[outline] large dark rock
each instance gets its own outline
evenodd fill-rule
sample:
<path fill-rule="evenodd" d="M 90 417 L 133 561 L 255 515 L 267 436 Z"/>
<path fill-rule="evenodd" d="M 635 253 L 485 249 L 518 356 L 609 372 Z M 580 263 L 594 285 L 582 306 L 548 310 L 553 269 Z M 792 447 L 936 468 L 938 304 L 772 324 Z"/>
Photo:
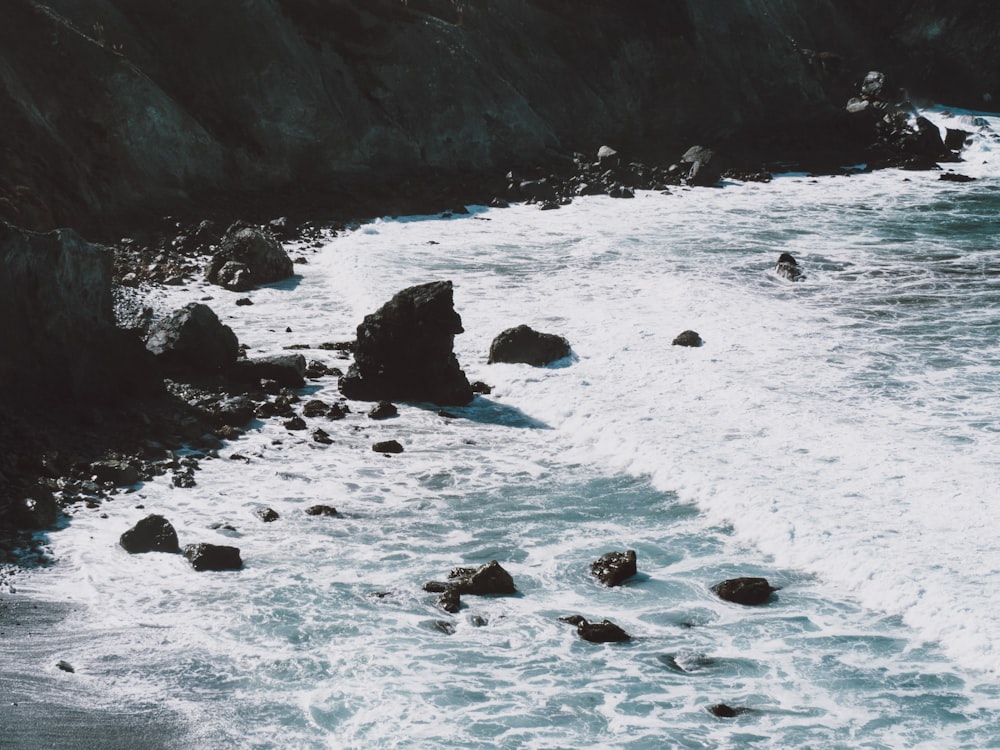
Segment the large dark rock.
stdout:
<path fill-rule="evenodd" d="M 452 586 L 462 594 L 485 595 L 511 595 L 517 592 L 512 576 L 496 561 L 494 560 L 477 568 L 454 568 L 448 576 Z"/>
<path fill-rule="evenodd" d="M 613 587 L 619 585 L 629 578 L 637 574 L 636 554 L 634 550 L 628 550 L 624 552 L 611 552 L 603 555 L 590 566 L 591 573 L 605 586 Z"/>
<path fill-rule="evenodd" d="M 454 336 L 463 332 L 461 320 L 453 305 L 452 281 L 438 281 L 408 288 L 400 292 L 373 314 L 368 315 L 358 327 L 354 362 L 349 371 L 340 381 L 341 392 L 348 398 L 374 401 L 427 401 L 442 405 L 465 405 L 473 399 L 470 385 L 453 352 Z"/>
<path fill-rule="evenodd" d="M 207 305 L 200 303 L 189 304 L 160 321 L 153 326 L 146 340 L 146 348 L 154 354 L 165 371 L 201 374 L 217 372 L 232 365 L 236 360 L 239 345 L 236 336 L 230 328 L 221 323 L 215 313 Z"/>
<path fill-rule="evenodd" d="M 44 391 L 46 403 L 63 399 L 79 404 L 101 402 L 162 392 L 163 385 L 152 356 L 143 347 L 137 335 L 116 328 L 112 292 L 112 254 L 105 248 L 90 244 L 70 229 L 41 234 L 25 231 L 0 220 L 0 402 L 17 398 L 23 407 L 25 398 Z"/>
<path fill-rule="evenodd" d="M 584 640 L 595 643 L 626 642 L 631 640 L 631 636 L 619 626 L 607 619 L 594 623 L 579 615 L 572 615 L 558 618 L 562 621 L 576 626 L 578 635 Z"/>
<path fill-rule="evenodd" d="M 722 177 L 723 168 L 721 160 L 712 149 L 701 146 L 692 146 L 683 154 L 679 160 L 685 182 L 690 185 L 697 186 L 711 187 L 716 185 Z"/>
<path fill-rule="evenodd" d="M 542 366 L 569 356 L 571 352 L 569 343 L 564 337 L 554 334 L 538 332 L 524 324 L 505 330 L 496 336 L 490 347 L 488 363 L 523 363 L 535 366 Z"/>
<path fill-rule="evenodd" d="M 757 577 L 743 577 L 734 579 L 729 579 L 712 586 L 711 590 L 724 600 L 745 605 L 758 605 L 766 603 L 770 600 L 772 593 L 780 589 L 771 586 L 765 578 Z"/>
<path fill-rule="evenodd" d="M 164 516 L 153 514 L 142 519 L 134 526 L 122 534 L 120 538 L 120 545 L 127 551 L 132 554 L 156 551 L 170 553 L 179 553 L 180 549 L 177 535 L 175 529 Z"/>
<path fill-rule="evenodd" d="M 206 271 L 206 280 L 233 291 L 246 291 L 258 285 L 284 280 L 294 274 L 293 262 L 277 240 L 270 234 L 253 227 L 234 225 L 227 232 L 222 241 L 221 246 L 211 260 Z"/>
<path fill-rule="evenodd" d="M 184 547 L 184 554 L 196 571 L 215 571 L 238 570 L 242 569 L 243 565 L 239 549 L 231 546 L 201 543 L 197 544 L 191 544 Z"/>

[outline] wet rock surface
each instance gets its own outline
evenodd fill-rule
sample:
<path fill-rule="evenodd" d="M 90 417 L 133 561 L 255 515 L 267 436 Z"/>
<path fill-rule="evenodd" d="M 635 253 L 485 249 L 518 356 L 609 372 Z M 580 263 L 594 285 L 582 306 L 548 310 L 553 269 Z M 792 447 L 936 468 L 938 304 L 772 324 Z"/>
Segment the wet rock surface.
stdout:
<path fill-rule="evenodd" d="M 571 352 L 569 342 L 562 336 L 555 334 L 538 332 L 524 324 L 505 330 L 495 337 L 490 347 L 488 363 L 521 363 L 537 366 L 543 366 L 569 356 Z"/>

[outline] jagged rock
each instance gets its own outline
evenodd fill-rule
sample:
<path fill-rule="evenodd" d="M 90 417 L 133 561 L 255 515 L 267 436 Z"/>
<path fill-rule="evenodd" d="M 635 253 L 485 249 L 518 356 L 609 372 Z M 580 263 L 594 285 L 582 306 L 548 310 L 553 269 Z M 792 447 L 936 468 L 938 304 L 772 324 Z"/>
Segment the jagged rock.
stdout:
<path fill-rule="evenodd" d="M 476 381 L 471 384 L 471 388 L 474 394 L 478 394 L 487 395 L 492 392 L 492 387 L 485 383 L 481 381 Z"/>
<path fill-rule="evenodd" d="M 672 341 L 672 345 L 690 347 L 698 347 L 702 346 L 703 342 L 699 334 L 692 330 L 686 330 L 676 336 Z"/>
<path fill-rule="evenodd" d="M 196 571 L 214 571 L 241 570 L 243 566 L 239 548 L 223 545 L 216 545 L 207 543 L 189 544 L 184 547 L 184 554 Z"/>
<path fill-rule="evenodd" d="M 624 642 L 631 640 L 631 636 L 619 626 L 607 619 L 597 623 L 590 622 L 585 618 L 579 615 L 572 615 L 558 618 L 562 621 L 576 626 L 578 635 L 584 640 L 595 643 Z"/>
<path fill-rule="evenodd" d="M 142 519 L 134 526 L 121 535 L 119 544 L 128 552 L 133 554 L 151 552 L 177 553 L 180 551 L 177 534 L 174 528 L 166 518 L 161 515 L 152 514 Z"/>
<path fill-rule="evenodd" d="M 788 253 L 781 253 L 775 267 L 775 273 L 782 277 L 791 281 L 799 281 L 804 280 L 805 276 L 795 258 Z"/>
<path fill-rule="evenodd" d="M 292 260 L 272 236 L 256 228 L 235 224 L 226 232 L 219 249 L 213 257 L 206 271 L 206 277 L 208 281 L 233 291 L 244 292 L 257 285 L 275 282 L 291 277 L 294 272 Z"/>
<path fill-rule="evenodd" d="M 382 441 L 375 443 L 372 447 L 373 451 L 387 454 L 392 453 L 400 453 L 404 452 L 403 446 L 397 440 L 389 440 L 387 441 Z"/>
<path fill-rule="evenodd" d="M 255 510 L 255 515 L 261 520 L 266 523 L 274 522 L 280 518 L 279 514 L 271 508 L 267 507 Z"/>
<path fill-rule="evenodd" d="M 330 420 L 339 420 L 345 418 L 350 411 L 349 407 L 346 404 L 336 403 L 331 406 L 327 415 Z"/>
<path fill-rule="evenodd" d="M 340 390 L 348 398 L 363 400 L 429 401 L 441 405 L 463 405 L 472 400 L 473 395 L 467 379 L 453 352 L 454 335 L 463 332 L 461 320 L 453 305 L 452 281 L 439 281 L 408 288 L 400 292 L 373 314 L 367 316 L 358 327 L 354 364 L 340 382 Z"/>
<path fill-rule="evenodd" d="M 311 432 L 311 436 L 314 441 L 321 444 L 328 445 L 332 444 L 333 441 L 329 434 L 320 428 L 316 428 Z"/>
<path fill-rule="evenodd" d="M 449 575 L 450 585 L 454 587 L 462 594 L 485 595 L 509 595 L 517 593 L 512 577 L 495 559 L 494 560 L 477 568 L 454 568 Z"/>
<path fill-rule="evenodd" d="M 535 366 L 542 366 L 569 356 L 571 352 L 569 342 L 563 337 L 558 335 L 538 332 L 523 324 L 501 332 L 492 342 L 487 363 L 523 363 Z"/>
<path fill-rule="evenodd" d="M 235 361 L 229 371 L 233 377 L 242 381 L 253 382 L 264 379 L 273 380 L 283 387 L 299 388 L 305 385 L 306 361 L 302 354 L 283 354 Z"/>
<path fill-rule="evenodd" d="M 944 141 L 945 146 L 952 151 L 959 151 L 963 150 L 972 134 L 968 131 L 960 129 L 946 128 L 946 135 Z"/>
<path fill-rule="evenodd" d="M 440 595 L 437 600 L 437 605 L 449 613 L 456 613 L 461 609 L 460 591 L 455 587 L 447 587 Z"/>
<path fill-rule="evenodd" d="M 303 404 L 303 416 L 311 418 L 327 415 L 330 410 L 330 405 L 318 399 L 312 399 Z"/>
<path fill-rule="evenodd" d="M 229 366 L 236 360 L 239 345 L 236 336 L 230 328 L 221 323 L 215 313 L 206 305 L 199 303 L 190 303 L 153 326 L 146 340 L 146 348 L 155 355 L 162 367 L 169 372 L 200 373 L 216 372 Z"/>
<path fill-rule="evenodd" d="M 636 554 L 634 550 L 628 550 L 624 552 L 611 552 L 603 555 L 591 565 L 591 573 L 604 585 L 610 587 L 617 586 L 629 578 L 637 574 Z"/>
<path fill-rule="evenodd" d="M 724 600 L 745 605 L 760 605 L 768 602 L 773 592 L 780 589 L 771 586 L 765 578 L 757 577 L 742 577 L 734 579 L 729 579 L 712 586 L 711 590 Z"/>
<path fill-rule="evenodd" d="M 951 172 L 947 172 L 939 175 L 939 180 L 961 183 L 975 181 L 976 178 L 963 174 Z"/>
<path fill-rule="evenodd" d="M 307 515 L 332 517 L 340 515 L 337 509 L 328 505 L 318 504 L 309 507 L 304 511 Z"/>
<path fill-rule="evenodd" d="M 384 420 L 398 415 L 398 408 L 389 401 L 381 401 L 368 412 L 368 417 L 375 420 Z"/>

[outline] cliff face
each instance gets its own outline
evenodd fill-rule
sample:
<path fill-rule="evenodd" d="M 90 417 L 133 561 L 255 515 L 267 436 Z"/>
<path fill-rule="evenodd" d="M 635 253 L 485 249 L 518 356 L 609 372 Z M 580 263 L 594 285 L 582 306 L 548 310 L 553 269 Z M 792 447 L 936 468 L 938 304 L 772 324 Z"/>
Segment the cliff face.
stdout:
<path fill-rule="evenodd" d="M 593 149 L 604 142 L 645 151 L 697 141 L 715 142 L 748 132 L 791 131 L 829 116 L 834 109 L 827 90 L 832 75 L 794 53 L 789 36 L 805 47 L 837 50 L 862 73 L 872 37 L 852 24 L 851 13 L 832 0 L 756 3 L 733 0 L 656 0 L 561 2 L 554 0 L 365 0 L 176 0 L 170 3 L 125 0 L 9 0 L 0 32 L 0 216 L 27 227 L 46 229 L 149 206 L 175 204 L 195 194 L 306 185 L 348 185 L 432 169 L 488 171 L 538 159 L 553 150 Z"/>
<path fill-rule="evenodd" d="M 347 187 L 433 169 L 489 172 L 542 159 L 553 151 L 592 150 L 604 142 L 645 155 L 698 142 L 766 141 L 816 148 L 842 130 L 833 121 L 846 93 L 870 67 L 893 65 L 924 93 L 960 104 L 978 102 L 996 83 L 998 53 L 989 34 L 1000 11 L 975 0 L 890 0 L 876 4 L 850 0 L 774 0 L 770 2 L 679 0 L 364 0 L 172 0 L 8 0 L 0 34 L 0 217 L 42 230 L 142 208 L 168 208 L 196 194 L 267 190 L 295 185 Z M 802 49 L 834 52 L 833 65 L 795 50 L 792 40 Z"/>

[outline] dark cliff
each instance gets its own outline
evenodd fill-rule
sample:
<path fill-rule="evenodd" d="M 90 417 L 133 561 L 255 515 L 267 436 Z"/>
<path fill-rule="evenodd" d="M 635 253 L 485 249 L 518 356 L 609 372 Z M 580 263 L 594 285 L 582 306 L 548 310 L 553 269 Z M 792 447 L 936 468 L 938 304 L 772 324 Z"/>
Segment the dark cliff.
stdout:
<path fill-rule="evenodd" d="M 425 173 L 487 173 L 609 143 L 649 157 L 698 142 L 821 149 L 842 130 L 835 126 L 842 95 L 868 69 L 899 53 L 919 56 L 915 85 L 926 85 L 929 95 L 979 97 L 996 82 L 975 77 L 998 52 L 987 44 L 987 24 L 969 14 L 986 3 L 950 2 L 943 17 L 934 14 L 945 2 L 891 0 L 883 5 L 817 0 L 759 3 L 689 0 L 465 0 L 234 0 L 154 2 L 139 0 L 8 0 L 0 40 L 0 217 L 34 229 L 79 226 L 141 210 L 161 213 L 194 197 L 288 189 L 360 190 Z M 834 67 L 795 51 L 791 40 L 804 49 L 836 52 Z"/>

